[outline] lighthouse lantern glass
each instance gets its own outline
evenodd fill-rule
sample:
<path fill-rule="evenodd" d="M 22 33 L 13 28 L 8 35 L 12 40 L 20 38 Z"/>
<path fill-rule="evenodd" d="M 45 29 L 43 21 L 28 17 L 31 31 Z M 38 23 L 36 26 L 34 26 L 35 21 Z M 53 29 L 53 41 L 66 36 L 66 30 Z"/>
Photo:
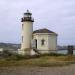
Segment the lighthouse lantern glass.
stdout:
<path fill-rule="evenodd" d="M 31 15 L 29 14 L 24 14 L 24 17 L 31 17 Z"/>

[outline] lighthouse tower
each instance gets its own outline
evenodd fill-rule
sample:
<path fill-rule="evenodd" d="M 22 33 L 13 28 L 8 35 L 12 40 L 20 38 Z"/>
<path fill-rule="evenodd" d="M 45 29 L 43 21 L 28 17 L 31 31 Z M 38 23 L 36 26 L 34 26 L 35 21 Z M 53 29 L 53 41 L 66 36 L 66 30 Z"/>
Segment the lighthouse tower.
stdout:
<path fill-rule="evenodd" d="M 25 12 L 23 18 L 21 19 L 22 25 L 22 36 L 21 49 L 21 53 L 25 55 L 30 55 L 31 44 L 32 38 L 33 29 L 33 25 L 34 19 L 32 17 L 32 13 L 28 12 L 30 11 L 28 9 L 26 13 Z"/>

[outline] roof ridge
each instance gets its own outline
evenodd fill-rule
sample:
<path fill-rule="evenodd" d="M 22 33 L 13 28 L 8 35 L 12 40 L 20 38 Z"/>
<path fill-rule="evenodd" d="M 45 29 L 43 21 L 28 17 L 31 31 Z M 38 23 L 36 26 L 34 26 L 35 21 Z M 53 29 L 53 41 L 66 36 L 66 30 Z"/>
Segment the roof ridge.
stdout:
<path fill-rule="evenodd" d="M 39 29 L 32 32 L 34 33 L 51 33 L 56 34 L 56 33 L 46 28 L 42 28 L 44 29 Z"/>

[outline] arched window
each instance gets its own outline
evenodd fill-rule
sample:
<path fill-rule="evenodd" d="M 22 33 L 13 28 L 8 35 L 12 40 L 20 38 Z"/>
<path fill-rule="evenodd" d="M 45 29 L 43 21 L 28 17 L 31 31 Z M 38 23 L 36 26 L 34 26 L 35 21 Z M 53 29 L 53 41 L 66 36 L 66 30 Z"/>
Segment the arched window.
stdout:
<path fill-rule="evenodd" d="M 45 45 L 45 40 L 43 38 L 41 41 L 41 45 Z"/>

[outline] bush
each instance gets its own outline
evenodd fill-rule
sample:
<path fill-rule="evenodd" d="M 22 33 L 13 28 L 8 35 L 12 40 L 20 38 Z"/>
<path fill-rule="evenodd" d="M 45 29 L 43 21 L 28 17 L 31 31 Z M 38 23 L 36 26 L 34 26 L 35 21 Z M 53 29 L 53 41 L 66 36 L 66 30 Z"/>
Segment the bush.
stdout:
<path fill-rule="evenodd" d="M 5 58 L 6 58 L 12 55 L 12 53 L 11 53 L 7 50 L 5 50 L 3 51 L 1 56 Z"/>
<path fill-rule="evenodd" d="M 65 54 L 61 54 L 55 53 L 45 53 L 40 55 L 41 56 L 65 56 Z"/>

